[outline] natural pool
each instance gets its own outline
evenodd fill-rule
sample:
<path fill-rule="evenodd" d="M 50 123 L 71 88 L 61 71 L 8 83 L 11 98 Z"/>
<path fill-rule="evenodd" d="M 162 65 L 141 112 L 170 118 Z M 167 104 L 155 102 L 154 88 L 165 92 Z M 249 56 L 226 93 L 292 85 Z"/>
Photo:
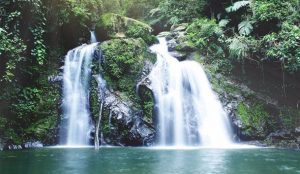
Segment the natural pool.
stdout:
<path fill-rule="evenodd" d="M 271 174 L 300 173 L 300 152 L 288 150 L 268 149 L 184 149 L 180 150 L 170 149 L 146 148 L 125 148 L 113 147 L 111 148 L 102 148 L 98 151 L 91 148 L 66 149 L 62 148 L 47 148 L 28 150 L 0 152 L 0 174 L 93 174 L 116 174 L 120 173 L 125 174 L 203 174 L 227 173 L 231 174 Z"/>

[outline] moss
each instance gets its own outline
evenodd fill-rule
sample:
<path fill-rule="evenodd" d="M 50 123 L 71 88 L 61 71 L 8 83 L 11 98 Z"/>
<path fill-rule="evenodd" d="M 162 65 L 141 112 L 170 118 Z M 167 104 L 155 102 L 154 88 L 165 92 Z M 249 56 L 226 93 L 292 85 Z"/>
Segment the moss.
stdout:
<path fill-rule="evenodd" d="M 93 78 L 91 79 L 90 96 L 90 110 L 91 114 L 94 118 L 96 121 L 96 119 L 99 115 L 99 110 L 100 110 L 99 106 L 100 106 L 98 99 L 98 85 L 95 79 Z"/>
<path fill-rule="evenodd" d="M 144 120 L 149 123 L 153 123 L 153 116 L 154 100 L 151 90 L 143 86 L 140 86 L 139 89 L 139 94 L 141 101 L 142 111 L 143 109 Z"/>
<path fill-rule="evenodd" d="M 137 100 L 135 89 L 138 77 L 141 73 L 144 66 L 145 60 L 153 60 L 155 56 L 148 52 L 148 47 L 142 39 L 115 39 L 108 41 L 101 44 L 101 48 L 103 52 L 105 59 L 102 65 L 104 72 L 104 77 L 109 85 L 115 89 L 123 93 L 130 99 Z"/>
<path fill-rule="evenodd" d="M 150 45 L 154 44 L 158 42 L 157 38 L 149 33 L 149 29 L 145 27 L 140 26 L 142 25 L 135 24 L 133 24 L 129 26 L 128 27 L 125 33 L 127 37 L 134 38 L 141 38 L 149 45 Z"/>
<path fill-rule="evenodd" d="M 237 112 L 239 117 L 243 123 L 244 124 L 247 126 L 258 128 L 265 124 L 266 120 L 268 115 L 264 108 L 264 106 L 260 103 L 256 103 L 253 105 L 248 105 L 244 103 L 239 103 L 238 107 L 237 108 Z"/>

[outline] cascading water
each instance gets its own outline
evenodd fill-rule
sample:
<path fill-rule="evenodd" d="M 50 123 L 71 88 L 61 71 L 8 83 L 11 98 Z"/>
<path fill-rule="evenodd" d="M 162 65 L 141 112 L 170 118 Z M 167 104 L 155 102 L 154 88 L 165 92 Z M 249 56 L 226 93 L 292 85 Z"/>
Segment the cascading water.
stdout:
<path fill-rule="evenodd" d="M 83 45 L 72 50 L 68 52 L 67 56 L 65 57 L 65 61 L 63 79 L 63 109 L 64 117 L 66 120 L 66 128 L 65 135 L 61 135 L 61 140 L 60 144 L 70 146 L 84 146 L 89 145 L 90 133 L 92 126 L 89 109 L 89 83 L 91 75 L 91 63 L 97 43 L 95 43 L 88 45 Z"/>
<path fill-rule="evenodd" d="M 185 61 L 179 62 L 176 58 L 172 57 L 168 51 L 166 39 L 164 38 L 159 38 L 160 43 L 151 47 L 151 50 L 157 54 L 157 62 L 150 75 L 151 85 L 154 92 L 155 103 L 158 119 L 158 131 L 159 145 L 164 146 L 195 146 L 222 147 L 232 145 L 231 134 L 231 130 L 227 116 L 222 107 L 222 106 L 217 97 L 212 90 L 205 73 L 200 64 L 194 61 Z"/>
<path fill-rule="evenodd" d="M 94 31 L 90 31 L 91 36 L 90 41 L 92 43 L 96 43 L 97 41 L 96 35 Z"/>

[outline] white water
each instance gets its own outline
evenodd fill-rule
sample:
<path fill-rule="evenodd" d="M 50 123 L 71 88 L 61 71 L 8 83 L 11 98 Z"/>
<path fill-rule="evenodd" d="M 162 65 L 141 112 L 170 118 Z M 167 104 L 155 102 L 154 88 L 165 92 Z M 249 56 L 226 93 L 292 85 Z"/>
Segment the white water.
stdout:
<path fill-rule="evenodd" d="M 164 146 L 175 146 L 179 147 L 192 146 L 219 147 L 224 147 L 232 145 L 232 135 L 231 130 L 227 116 L 222 107 L 222 106 L 217 97 L 212 90 L 209 82 L 203 69 L 200 64 L 194 61 L 184 61 L 180 62 L 169 54 L 165 38 L 159 38 L 160 43 L 151 47 L 151 50 L 157 54 L 157 62 L 150 75 L 151 83 L 151 87 L 153 88 L 155 100 L 155 106 L 157 110 L 158 120 L 158 131 L 159 145 Z"/>
<path fill-rule="evenodd" d="M 91 36 L 90 41 L 92 43 L 96 43 L 97 41 L 96 35 L 94 31 L 90 31 Z"/>
<path fill-rule="evenodd" d="M 97 42 L 89 45 L 83 45 L 72 50 L 68 52 L 67 56 L 65 57 L 65 61 L 63 79 L 63 108 L 64 116 L 67 121 L 67 129 L 65 134 L 60 136 L 66 136 L 66 140 L 63 139 L 64 145 L 72 147 L 77 146 L 84 146 L 89 145 L 90 133 L 92 126 L 90 117 L 89 106 L 89 82 L 91 74 L 91 69 L 90 67 L 94 52 Z"/>

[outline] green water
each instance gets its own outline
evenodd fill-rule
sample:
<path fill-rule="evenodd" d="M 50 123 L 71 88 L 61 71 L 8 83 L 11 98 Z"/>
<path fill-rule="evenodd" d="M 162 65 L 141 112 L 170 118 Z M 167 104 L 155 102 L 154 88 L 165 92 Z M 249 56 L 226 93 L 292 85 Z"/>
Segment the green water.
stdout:
<path fill-rule="evenodd" d="M 296 173 L 300 173 L 300 152 L 294 151 L 270 149 L 205 149 L 183 150 L 164 150 L 144 148 L 103 148 L 96 152 L 93 148 L 79 149 L 57 149 L 46 148 L 42 149 L 17 151 L 0 152 L 0 174 L 92 174 L 116 174 L 120 173 L 125 174 L 211 174 L 219 173 L 238 174 L 273 174 Z"/>

